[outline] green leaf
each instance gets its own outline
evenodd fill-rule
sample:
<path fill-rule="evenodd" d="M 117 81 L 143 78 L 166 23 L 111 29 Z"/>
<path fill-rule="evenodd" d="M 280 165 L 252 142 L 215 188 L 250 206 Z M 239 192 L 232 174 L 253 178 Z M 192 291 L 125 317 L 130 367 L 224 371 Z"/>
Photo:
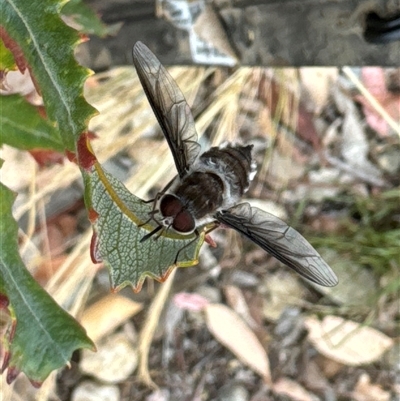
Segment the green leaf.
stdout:
<path fill-rule="evenodd" d="M 93 226 L 94 234 L 92 242 L 92 260 L 97 261 L 103 261 L 109 269 L 112 288 L 118 290 L 128 285 L 132 286 L 136 292 L 140 290 L 146 276 L 162 281 L 166 279 L 171 270 L 175 267 L 189 267 L 197 264 L 200 249 L 204 241 L 207 228 L 199 229 L 200 235 L 180 235 L 172 231 L 162 232 L 161 236 L 157 234 L 143 242 L 139 241 L 157 226 L 153 221 L 148 222 L 150 213 L 153 209 L 153 203 L 146 203 L 128 191 L 122 183 L 102 169 L 91 150 L 81 140 L 78 154 L 85 184 L 85 201 Z"/>
<path fill-rule="evenodd" d="M 104 37 L 108 35 L 112 35 L 116 33 L 122 25 L 120 23 L 109 25 L 104 24 L 94 11 L 80 0 L 69 0 L 64 6 L 61 11 L 62 14 L 72 19 L 74 24 L 77 25 L 80 32 L 90 35 L 96 35 L 100 37 Z"/>
<path fill-rule="evenodd" d="M 66 148 L 71 151 L 75 151 L 75 143 L 80 134 L 86 130 L 89 119 L 95 114 L 95 109 L 86 102 L 83 95 L 83 84 L 91 71 L 78 65 L 74 57 L 74 48 L 81 41 L 78 33 L 64 24 L 59 15 L 62 3 L 55 0 L 28 1 L 24 0 L 0 0 L 1 11 L 0 16 L 1 34 L 6 46 L 11 50 L 20 69 L 29 68 L 38 89 L 43 97 L 48 119 L 57 123 L 60 134 Z"/>
<path fill-rule="evenodd" d="M 62 152 L 64 147 L 58 131 L 53 125 L 39 115 L 37 108 L 29 103 L 23 98 L 17 95 L 10 96 L 0 96 L 0 111 L 1 109 L 0 120 L 1 127 L 0 136 L 0 145 L 7 144 L 17 148 L 26 150 L 39 149 L 49 149 Z"/>
<path fill-rule="evenodd" d="M 19 254 L 17 239 L 17 224 L 11 214 L 11 210 L 15 197 L 14 193 L 0 183 L 0 250 L 0 287 L 8 298 L 11 305 L 11 312 L 14 317 L 15 330 L 10 330 L 5 340 L 6 360 L 9 356 L 7 381 L 11 382 L 15 377 L 16 372 L 23 371 L 33 383 L 40 384 L 52 371 L 61 367 L 68 363 L 74 350 L 81 348 L 95 348 L 90 339 L 86 336 L 85 331 L 68 313 L 58 306 L 54 300 L 39 286 L 26 269 Z"/>

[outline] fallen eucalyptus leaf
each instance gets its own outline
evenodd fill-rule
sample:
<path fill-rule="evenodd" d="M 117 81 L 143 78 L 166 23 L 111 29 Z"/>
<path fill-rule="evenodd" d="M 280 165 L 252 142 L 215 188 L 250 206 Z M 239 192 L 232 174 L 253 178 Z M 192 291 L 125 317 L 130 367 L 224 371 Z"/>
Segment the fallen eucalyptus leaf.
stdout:
<path fill-rule="evenodd" d="M 85 310 L 81 319 L 81 323 L 86 330 L 88 335 L 95 343 L 103 337 L 111 332 L 130 318 L 142 310 L 142 304 L 133 301 L 123 296 L 116 294 L 109 294 L 98 301 Z"/>
<path fill-rule="evenodd" d="M 321 321 L 313 317 L 306 318 L 305 324 L 309 331 L 309 339 L 316 349 L 325 356 L 343 364 L 351 366 L 357 366 L 374 362 L 380 358 L 382 354 L 390 348 L 393 344 L 393 340 L 382 333 L 370 327 L 364 326 L 358 323 L 335 316 L 327 316 Z"/>
<path fill-rule="evenodd" d="M 221 304 L 210 304 L 205 307 L 206 320 L 208 328 L 217 340 L 226 347 L 241 361 L 249 367 L 255 372 L 262 376 L 267 383 L 271 383 L 271 376 L 268 357 L 265 350 L 254 333 L 237 314 L 227 307 Z"/>

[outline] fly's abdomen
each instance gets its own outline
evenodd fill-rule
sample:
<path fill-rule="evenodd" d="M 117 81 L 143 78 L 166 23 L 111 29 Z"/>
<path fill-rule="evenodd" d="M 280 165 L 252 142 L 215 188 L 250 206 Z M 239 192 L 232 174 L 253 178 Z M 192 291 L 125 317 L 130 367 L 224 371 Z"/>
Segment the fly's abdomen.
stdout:
<path fill-rule="evenodd" d="M 199 164 L 214 172 L 222 179 L 224 187 L 224 196 L 223 207 L 229 207 L 239 200 L 249 187 L 250 182 L 254 175 L 255 171 L 255 163 L 252 156 L 252 145 L 243 146 L 230 144 L 224 147 L 213 147 L 201 155 L 199 159 Z"/>

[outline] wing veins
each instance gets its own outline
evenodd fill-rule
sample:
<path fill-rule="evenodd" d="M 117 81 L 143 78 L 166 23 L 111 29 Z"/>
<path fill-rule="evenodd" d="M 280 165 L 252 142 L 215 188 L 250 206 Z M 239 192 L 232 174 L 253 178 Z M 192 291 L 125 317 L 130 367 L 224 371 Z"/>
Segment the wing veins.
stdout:
<path fill-rule="evenodd" d="M 200 146 L 197 141 L 197 134 L 192 114 L 183 94 L 172 78 L 153 53 L 142 42 L 137 42 L 133 49 L 133 56 L 134 62 L 141 84 L 171 150 L 178 173 L 181 178 L 186 175 L 190 167 L 197 158 L 200 151 Z"/>
<path fill-rule="evenodd" d="M 335 274 L 318 253 L 302 235 L 277 217 L 272 215 L 257 208 L 251 207 L 248 203 L 244 203 L 235 206 L 228 210 L 216 213 L 217 220 L 241 233 L 286 265 L 296 271 L 297 273 L 318 284 L 326 286 L 332 286 L 337 284 L 337 279 Z"/>

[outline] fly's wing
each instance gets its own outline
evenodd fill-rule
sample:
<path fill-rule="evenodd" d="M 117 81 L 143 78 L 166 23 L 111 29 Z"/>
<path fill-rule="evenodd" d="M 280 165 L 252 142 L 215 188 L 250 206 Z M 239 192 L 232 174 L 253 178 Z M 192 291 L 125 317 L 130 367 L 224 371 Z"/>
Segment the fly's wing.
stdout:
<path fill-rule="evenodd" d="M 280 261 L 307 279 L 320 285 L 328 287 L 335 286 L 338 282 L 336 275 L 317 252 L 301 234 L 289 226 L 283 221 L 275 216 L 255 207 L 251 207 L 248 203 L 243 203 L 226 210 L 217 212 L 215 217 L 220 222 L 244 235 Z"/>
<path fill-rule="evenodd" d="M 180 179 L 186 175 L 190 167 L 196 159 L 200 151 L 200 146 L 197 141 L 197 135 L 193 117 L 190 109 L 181 91 L 172 78 L 153 53 L 142 42 L 137 42 L 133 48 L 133 61 L 140 80 L 149 102 L 166 138 L 172 153 Z"/>

